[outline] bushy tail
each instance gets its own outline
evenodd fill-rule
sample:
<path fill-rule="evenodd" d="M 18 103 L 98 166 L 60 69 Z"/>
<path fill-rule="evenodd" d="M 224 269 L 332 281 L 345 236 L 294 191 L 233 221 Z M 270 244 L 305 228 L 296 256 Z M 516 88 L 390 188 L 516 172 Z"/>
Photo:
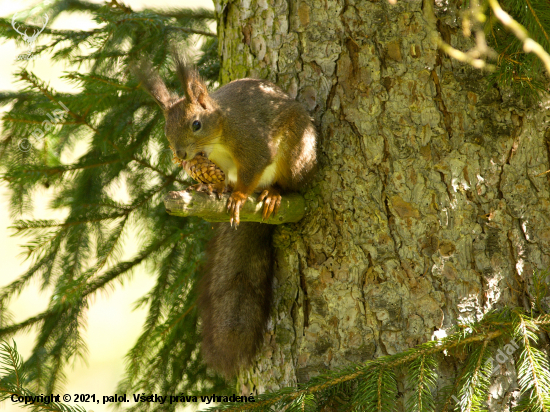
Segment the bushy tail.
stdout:
<path fill-rule="evenodd" d="M 202 318 L 202 352 L 207 365 L 227 377 L 233 377 L 240 368 L 249 366 L 262 344 L 272 300 L 273 263 L 272 236 L 274 225 L 246 222 L 242 222 L 237 229 L 230 227 L 229 223 L 218 224 L 215 237 L 210 241 L 207 250 L 207 270 L 202 280 L 199 307 Z"/>

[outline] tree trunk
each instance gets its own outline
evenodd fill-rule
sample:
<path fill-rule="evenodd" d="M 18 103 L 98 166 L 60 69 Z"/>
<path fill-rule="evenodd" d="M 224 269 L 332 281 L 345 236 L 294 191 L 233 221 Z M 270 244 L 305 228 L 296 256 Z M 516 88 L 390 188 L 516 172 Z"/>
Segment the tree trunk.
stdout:
<path fill-rule="evenodd" d="M 431 0 L 400 0 L 394 7 L 385 1 L 347 0 L 216 0 L 222 60 L 221 83 L 244 77 L 269 78 L 306 105 L 314 118 L 319 132 L 320 172 L 307 194 L 309 214 L 298 223 L 279 227 L 274 239 L 279 256 L 275 287 L 275 305 L 260 360 L 240 381 L 243 392 L 264 392 L 307 381 L 321 371 L 402 351 L 433 338 L 434 331 L 448 330 L 462 319 L 478 318 L 489 310 L 509 306 L 528 307 L 529 291 L 534 270 L 550 267 L 550 219 L 549 178 L 549 146 L 545 111 L 539 108 L 525 108 L 512 92 L 489 84 L 481 72 L 447 57 L 437 49 L 437 36 L 463 50 L 470 46 L 460 30 L 456 7 L 436 8 Z M 504 367 L 490 398 L 491 409 L 504 410 L 514 386 Z M 450 356 L 439 371 L 441 384 L 461 366 Z M 400 382 L 401 400 L 407 397 L 406 387 Z"/>

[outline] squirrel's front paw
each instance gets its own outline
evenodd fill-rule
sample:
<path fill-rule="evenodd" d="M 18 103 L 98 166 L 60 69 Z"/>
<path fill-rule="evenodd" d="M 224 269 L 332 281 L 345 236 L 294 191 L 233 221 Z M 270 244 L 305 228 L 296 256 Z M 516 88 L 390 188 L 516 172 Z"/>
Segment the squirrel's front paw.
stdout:
<path fill-rule="evenodd" d="M 271 214 L 275 215 L 279 210 L 282 198 L 278 190 L 272 187 L 270 187 L 263 191 L 258 198 L 258 201 L 264 201 L 263 213 L 262 218 L 264 220 L 268 219 L 271 215 Z"/>
<path fill-rule="evenodd" d="M 241 207 L 243 206 L 247 199 L 247 195 L 241 192 L 233 191 L 231 195 L 228 200 L 227 209 L 230 215 L 230 223 L 232 227 L 235 222 L 235 228 L 237 228 L 240 222 L 240 218 L 239 216 Z"/>
<path fill-rule="evenodd" d="M 203 183 L 196 183 L 198 184 L 191 185 L 185 188 L 186 191 L 190 191 L 205 192 L 211 194 L 212 190 L 212 186 L 211 184 Z"/>
<path fill-rule="evenodd" d="M 205 192 L 209 195 L 215 194 L 219 200 L 222 196 L 222 195 L 231 191 L 230 187 L 227 187 L 223 181 L 218 183 L 213 184 L 203 183 L 199 183 L 188 187 L 184 190 L 190 191 Z"/>

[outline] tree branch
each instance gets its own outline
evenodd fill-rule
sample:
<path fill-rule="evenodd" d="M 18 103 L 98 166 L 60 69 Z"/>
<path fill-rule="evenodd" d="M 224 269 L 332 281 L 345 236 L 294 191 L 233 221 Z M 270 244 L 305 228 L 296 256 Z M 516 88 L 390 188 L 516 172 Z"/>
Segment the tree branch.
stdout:
<path fill-rule="evenodd" d="M 167 212 L 172 215 L 185 217 L 188 216 L 195 216 L 200 217 L 209 222 L 229 222 L 230 217 L 226 210 L 226 206 L 229 194 L 221 195 L 221 199 L 217 199 L 215 195 L 208 195 L 207 193 L 194 191 L 172 191 L 166 195 L 164 201 Z M 240 220 L 243 222 L 259 222 L 271 224 L 280 224 L 299 221 L 304 216 L 306 209 L 305 200 L 299 193 L 291 193 L 283 196 L 279 210 L 277 214 L 264 221 L 262 219 L 263 202 L 256 202 L 257 194 L 253 197 L 249 197 L 240 212 Z"/>
<path fill-rule="evenodd" d="M 526 53 L 532 52 L 537 55 L 544 64 L 549 74 L 550 74 L 550 56 L 539 43 L 535 42 L 529 35 L 526 29 L 501 8 L 497 0 L 489 0 L 489 3 L 495 15 L 503 25 L 515 35 L 519 40 L 523 42 L 523 48 Z"/>

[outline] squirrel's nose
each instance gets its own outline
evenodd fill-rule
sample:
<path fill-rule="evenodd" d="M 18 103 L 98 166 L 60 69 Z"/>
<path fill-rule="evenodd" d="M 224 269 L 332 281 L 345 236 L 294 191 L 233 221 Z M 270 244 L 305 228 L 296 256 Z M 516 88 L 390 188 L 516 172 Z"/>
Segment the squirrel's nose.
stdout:
<path fill-rule="evenodd" d="M 186 151 L 181 149 L 176 149 L 176 155 L 179 159 L 186 160 L 186 155 L 187 157 Z"/>

